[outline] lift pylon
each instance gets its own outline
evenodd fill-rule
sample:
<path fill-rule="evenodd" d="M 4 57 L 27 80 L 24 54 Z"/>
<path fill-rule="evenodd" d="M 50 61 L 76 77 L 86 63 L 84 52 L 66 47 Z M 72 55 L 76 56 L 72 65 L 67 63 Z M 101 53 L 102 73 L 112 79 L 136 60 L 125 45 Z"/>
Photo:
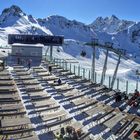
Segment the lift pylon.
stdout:
<path fill-rule="evenodd" d="M 107 48 L 106 55 L 106 56 L 103 69 L 102 74 L 101 80 L 101 84 L 103 84 L 104 81 L 107 68 L 108 55 L 109 51 Z"/>
<path fill-rule="evenodd" d="M 50 46 L 50 61 L 52 61 L 53 50 L 53 46 Z"/>
<path fill-rule="evenodd" d="M 113 76 L 111 84 L 111 89 L 113 89 L 113 88 L 117 74 L 118 68 L 120 63 L 121 55 L 120 53 L 119 56 L 118 61 L 113 75 Z"/>
<path fill-rule="evenodd" d="M 94 82 L 95 82 L 95 65 L 96 53 L 96 49 L 94 45 L 93 48 L 93 52 L 92 63 L 91 76 L 91 81 Z"/>

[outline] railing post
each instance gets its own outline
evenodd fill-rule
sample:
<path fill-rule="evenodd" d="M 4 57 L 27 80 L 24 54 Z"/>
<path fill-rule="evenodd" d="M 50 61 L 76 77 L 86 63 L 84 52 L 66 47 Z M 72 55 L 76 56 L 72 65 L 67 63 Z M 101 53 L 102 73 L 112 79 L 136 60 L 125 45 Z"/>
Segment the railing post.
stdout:
<path fill-rule="evenodd" d="M 71 62 L 70 64 L 70 74 L 71 72 Z"/>
<path fill-rule="evenodd" d="M 83 68 L 83 79 L 85 79 L 85 68 Z"/>
<path fill-rule="evenodd" d="M 90 69 L 89 70 L 88 77 L 90 81 L 91 76 Z"/>
<path fill-rule="evenodd" d="M 109 75 L 109 88 L 111 88 L 111 77 Z"/>
<path fill-rule="evenodd" d="M 80 64 L 78 67 L 78 76 L 80 76 Z"/>
<path fill-rule="evenodd" d="M 64 58 L 62 64 L 63 62 L 63 66 L 62 66 L 64 70 Z"/>
<path fill-rule="evenodd" d="M 126 81 L 126 94 L 128 94 L 128 81 Z"/>
<path fill-rule="evenodd" d="M 97 73 L 95 71 L 95 84 L 97 81 Z"/>
<path fill-rule="evenodd" d="M 67 62 L 65 62 L 66 69 L 67 71 Z"/>
<path fill-rule="evenodd" d="M 117 89 L 119 89 L 119 79 L 117 79 Z"/>
<path fill-rule="evenodd" d="M 54 66 L 55 64 L 56 59 L 54 57 Z"/>
<path fill-rule="evenodd" d="M 60 64 L 59 64 L 61 68 L 61 58 L 60 60 Z"/>
<path fill-rule="evenodd" d="M 75 64 L 74 67 L 74 73 L 76 76 L 75 71 Z"/>
<path fill-rule="evenodd" d="M 136 82 L 136 88 L 138 91 L 138 79 Z"/>

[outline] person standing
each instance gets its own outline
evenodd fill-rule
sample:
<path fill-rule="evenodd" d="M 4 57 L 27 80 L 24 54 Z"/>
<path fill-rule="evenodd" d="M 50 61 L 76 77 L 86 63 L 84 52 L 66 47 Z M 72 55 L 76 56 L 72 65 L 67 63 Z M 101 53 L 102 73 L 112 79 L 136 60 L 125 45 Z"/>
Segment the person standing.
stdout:
<path fill-rule="evenodd" d="M 31 67 L 31 64 L 32 60 L 30 58 L 28 61 L 28 69 L 32 68 Z"/>

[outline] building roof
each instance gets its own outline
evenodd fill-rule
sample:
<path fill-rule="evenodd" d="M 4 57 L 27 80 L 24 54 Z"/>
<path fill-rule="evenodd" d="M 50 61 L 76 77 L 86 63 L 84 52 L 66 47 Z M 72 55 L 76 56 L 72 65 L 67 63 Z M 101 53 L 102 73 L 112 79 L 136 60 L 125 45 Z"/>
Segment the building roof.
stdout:
<path fill-rule="evenodd" d="M 44 45 L 42 44 L 23 44 L 19 43 L 15 43 L 13 44 L 12 45 L 12 46 L 23 47 L 44 47 Z"/>

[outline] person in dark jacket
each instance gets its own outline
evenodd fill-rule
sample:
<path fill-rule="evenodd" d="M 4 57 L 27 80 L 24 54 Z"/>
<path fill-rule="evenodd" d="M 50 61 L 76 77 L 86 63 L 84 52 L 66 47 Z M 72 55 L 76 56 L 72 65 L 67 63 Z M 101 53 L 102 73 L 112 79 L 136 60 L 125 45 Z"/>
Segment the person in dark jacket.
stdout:
<path fill-rule="evenodd" d="M 60 78 L 58 80 L 58 85 L 61 85 L 62 82 Z"/>
<path fill-rule="evenodd" d="M 50 74 L 52 71 L 52 67 L 50 65 L 49 68 L 48 67 Z"/>

